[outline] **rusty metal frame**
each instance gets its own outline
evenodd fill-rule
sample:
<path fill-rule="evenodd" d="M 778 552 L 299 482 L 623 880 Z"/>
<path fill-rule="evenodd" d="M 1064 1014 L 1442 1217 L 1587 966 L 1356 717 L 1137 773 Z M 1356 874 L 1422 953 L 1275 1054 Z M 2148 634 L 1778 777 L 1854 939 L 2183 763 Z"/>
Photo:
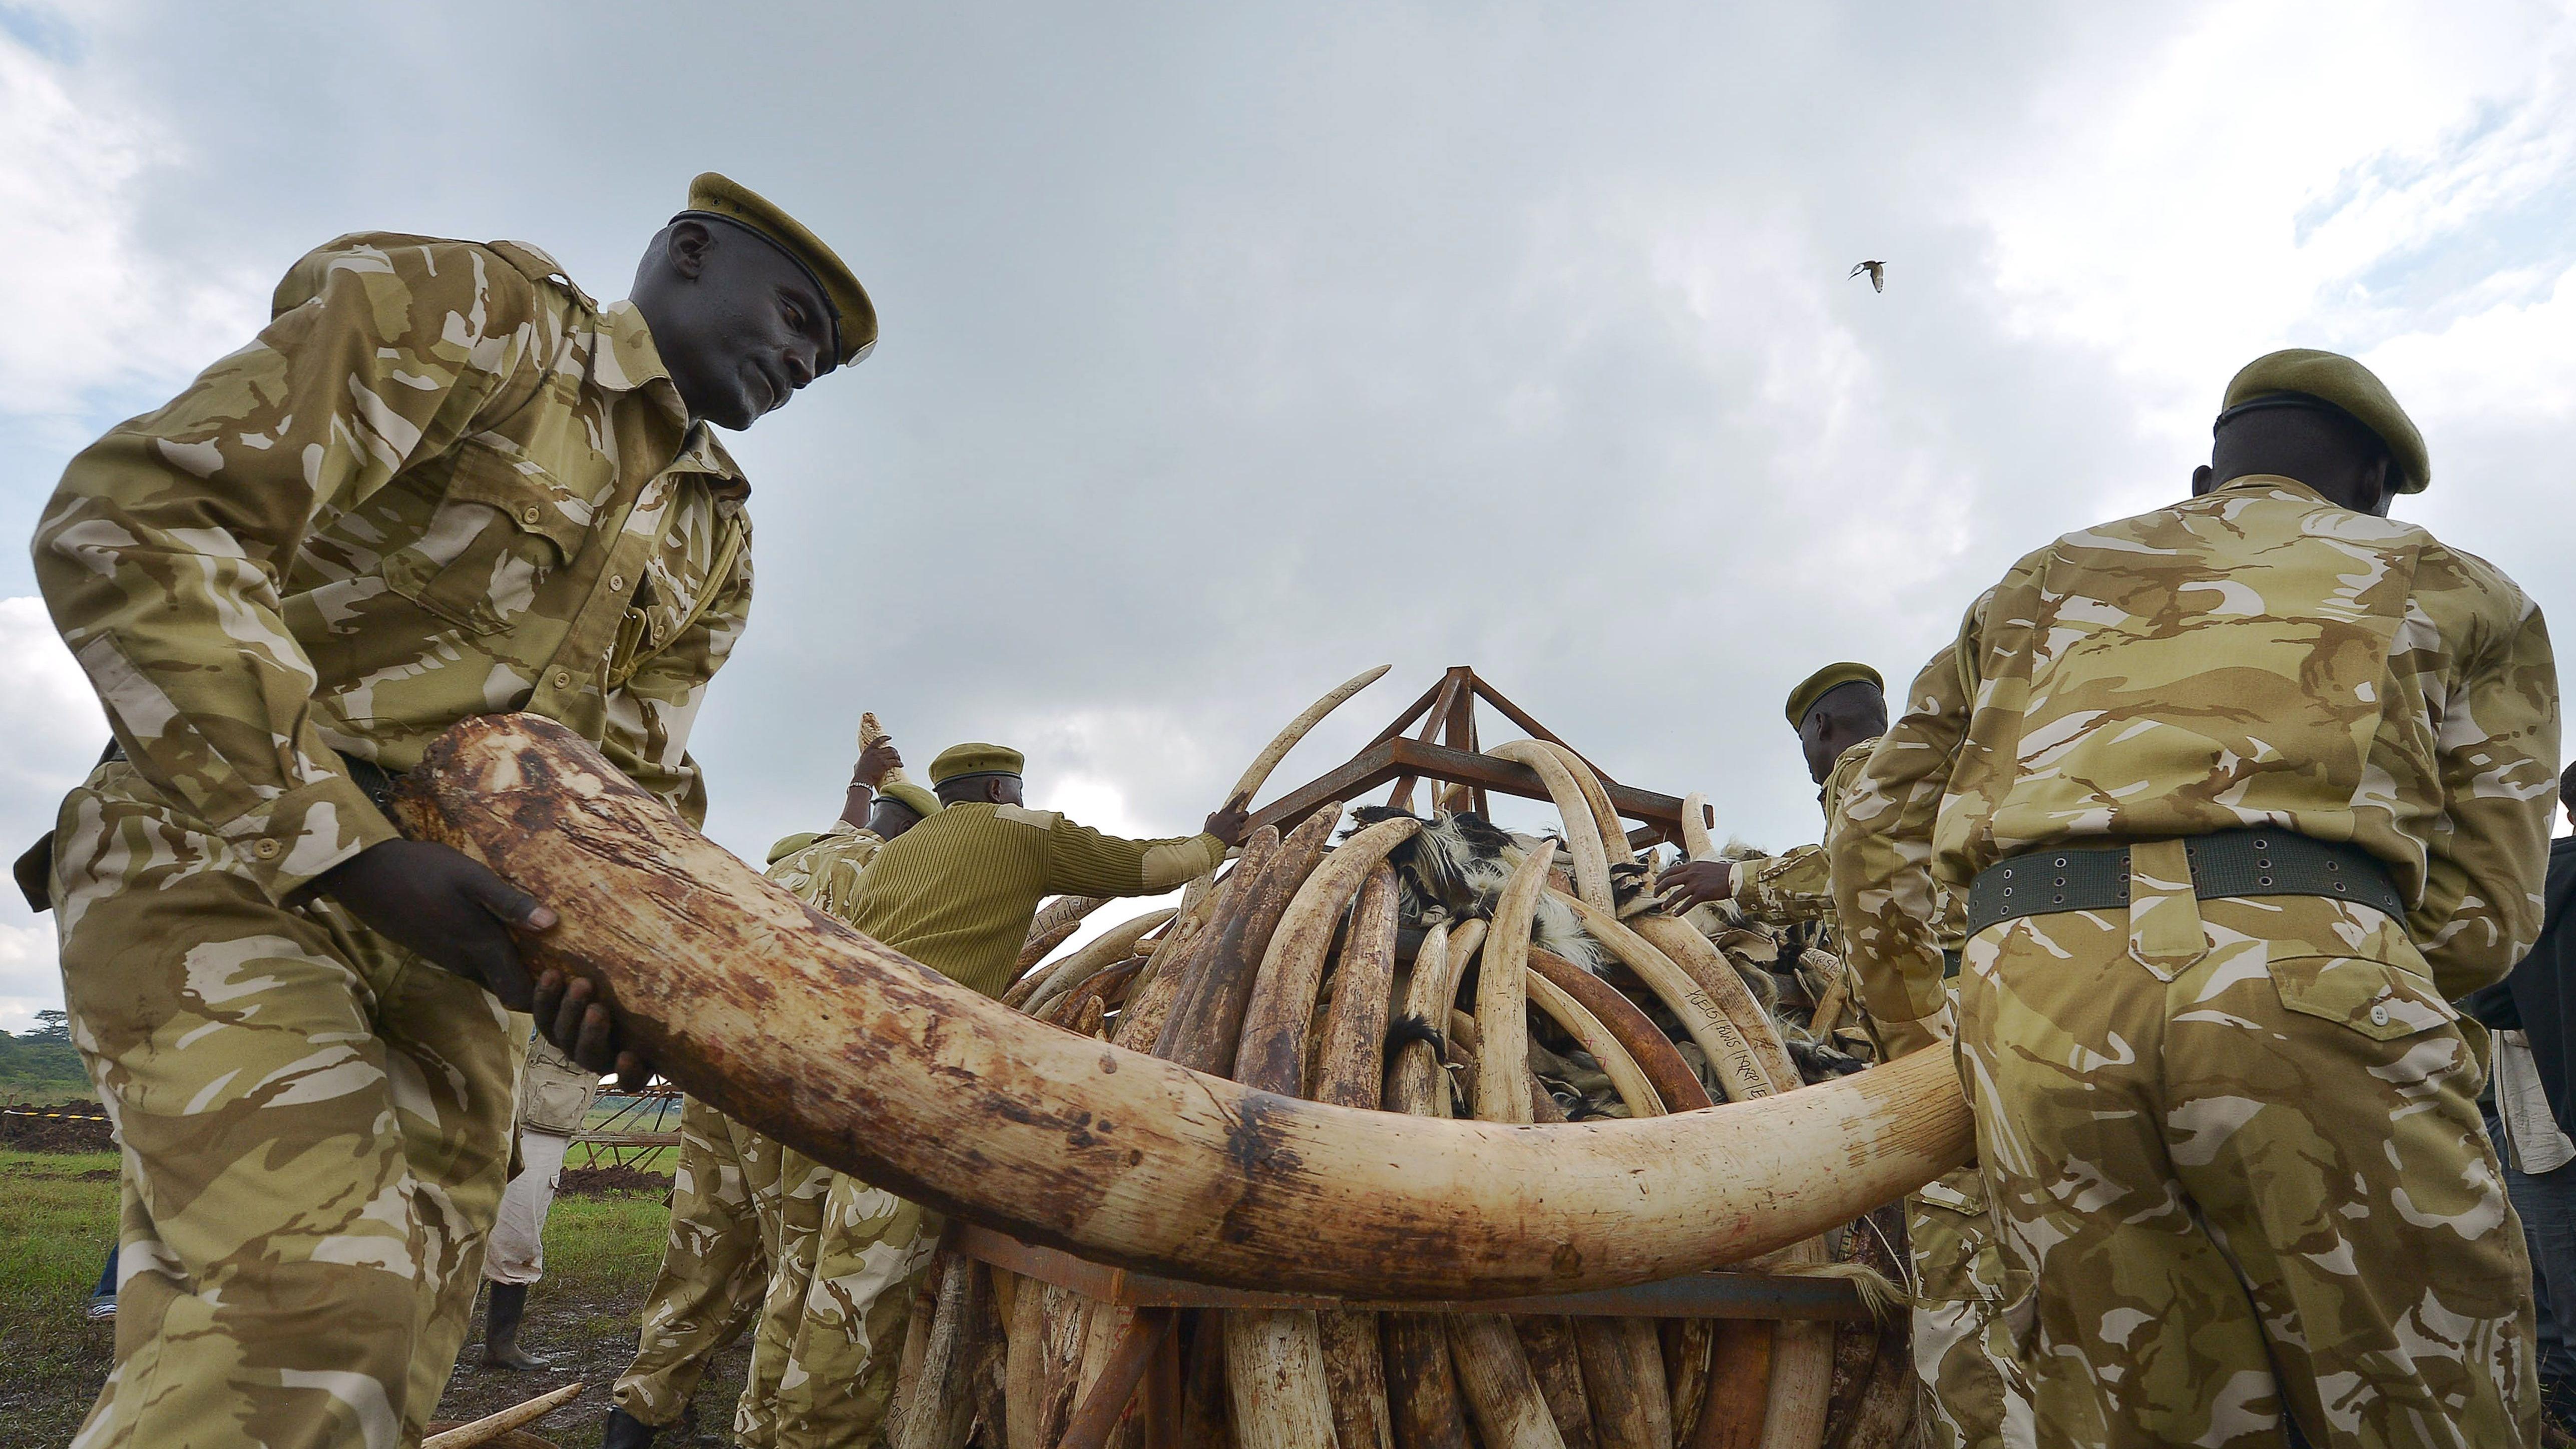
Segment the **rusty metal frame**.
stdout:
<path fill-rule="evenodd" d="M 1332 800 L 1346 801 L 1393 781 L 1388 803 L 1410 808 L 1416 783 L 1425 779 L 1463 786 L 1471 791 L 1471 808 L 1485 814 L 1489 792 L 1542 801 L 1550 799 L 1537 773 L 1527 767 L 1481 754 L 1475 708 L 1479 699 L 1533 738 L 1573 748 L 1465 666 L 1453 666 L 1350 760 L 1256 810 L 1252 824 L 1286 827 Z M 1633 846 L 1681 839 L 1681 799 L 1620 784 L 1588 756 L 1582 756 L 1600 779 L 1615 811 L 1640 825 L 1628 835 Z"/>

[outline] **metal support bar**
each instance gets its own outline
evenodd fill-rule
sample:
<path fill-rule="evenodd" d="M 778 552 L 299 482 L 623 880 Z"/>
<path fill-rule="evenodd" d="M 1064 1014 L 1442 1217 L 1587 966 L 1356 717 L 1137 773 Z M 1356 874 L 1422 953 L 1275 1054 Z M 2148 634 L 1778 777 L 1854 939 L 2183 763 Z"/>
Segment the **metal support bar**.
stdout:
<path fill-rule="evenodd" d="M 1104 1302 L 1146 1308 L 1309 1309 L 1396 1312 L 1832 1321 L 1865 1321 L 1872 1316 L 1849 1280 L 1720 1271 L 1688 1274 L 1622 1289 L 1464 1301 L 1362 1300 L 1217 1288 L 1104 1266 L 1056 1250 L 1028 1244 L 990 1229 L 967 1225 L 958 1237 L 958 1249 L 978 1261 Z"/>
<path fill-rule="evenodd" d="M 1253 826 L 1280 825 L 1301 819 L 1332 800 L 1347 800 L 1407 773 L 1538 801 L 1551 799 L 1536 772 L 1527 767 L 1481 754 L 1401 738 L 1374 745 L 1341 767 L 1267 805 L 1253 817 Z M 1663 828 L 1676 838 L 1679 834 L 1681 802 L 1678 798 L 1604 781 L 1604 787 L 1614 809 L 1625 818 Z"/>

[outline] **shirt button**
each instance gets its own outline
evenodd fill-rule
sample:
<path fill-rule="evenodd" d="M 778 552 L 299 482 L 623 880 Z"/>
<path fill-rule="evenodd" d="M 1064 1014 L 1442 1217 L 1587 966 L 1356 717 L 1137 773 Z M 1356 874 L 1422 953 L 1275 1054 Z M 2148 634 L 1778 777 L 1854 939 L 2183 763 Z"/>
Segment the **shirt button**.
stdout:
<path fill-rule="evenodd" d="M 2375 1026 L 2384 1027 L 2389 1023 L 2390 1018 L 2389 1013 L 2384 1005 L 2374 1004 L 2370 1009 L 2368 1014 L 2370 1022 Z"/>
<path fill-rule="evenodd" d="M 612 574 L 608 584 L 612 591 L 623 591 L 626 582 L 622 575 Z"/>
<path fill-rule="evenodd" d="M 568 670 L 558 670 L 554 676 L 553 683 L 558 688 L 568 688 L 572 682 L 572 677 Z"/>
<path fill-rule="evenodd" d="M 284 848 L 281 842 L 272 838 L 260 838 L 252 846 L 253 855 L 262 860 L 273 860 L 281 854 Z"/>
<path fill-rule="evenodd" d="M 536 524 L 542 516 L 540 506 L 533 504 L 529 504 L 522 509 L 520 515 L 523 522 L 530 525 Z"/>

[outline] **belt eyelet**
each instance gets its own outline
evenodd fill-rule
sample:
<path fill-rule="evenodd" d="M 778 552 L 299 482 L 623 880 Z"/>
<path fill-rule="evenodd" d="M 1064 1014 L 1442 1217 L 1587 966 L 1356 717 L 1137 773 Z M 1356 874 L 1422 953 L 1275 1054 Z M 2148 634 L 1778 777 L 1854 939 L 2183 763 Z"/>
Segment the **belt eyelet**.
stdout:
<path fill-rule="evenodd" d="M 2059 904 L 2063 904 L 2065 900 L 2065 896 L 2061 893 L 2053 897 L 2053 903 Z"/>
<path fill-rule="evenodd" d="M 2332 883 L 2332 888 L 2336 893 L 2341 894 L 2346 893 L 2346 885 L 2340 881 Z"/>
<path fill-rule="evenodd" d="M 2270 869 L 2273 863 L 2267 858 L 2262 858 L 2258 857 L 2256 864 L 2259 869 Z"/>
<path fill-rule="evenodd" d="M 2258 877 L 2258 884 L 2267 887 L 2273 884 L 2273 878 L 2268 875 Z"/>
<path fill-rule="evenodd" d="M 2054 863 L 2059 868 L 2065 868 L 2069 863 L 2068 857 L 2062 855 L 2057 857 Z"/>
<path fill-rule="evenodd" d="M 2255 849 L 2260 850 L 2268 849 L 2268 841 L 2261 838 L 2257 838 L 2252 842 Z"/>

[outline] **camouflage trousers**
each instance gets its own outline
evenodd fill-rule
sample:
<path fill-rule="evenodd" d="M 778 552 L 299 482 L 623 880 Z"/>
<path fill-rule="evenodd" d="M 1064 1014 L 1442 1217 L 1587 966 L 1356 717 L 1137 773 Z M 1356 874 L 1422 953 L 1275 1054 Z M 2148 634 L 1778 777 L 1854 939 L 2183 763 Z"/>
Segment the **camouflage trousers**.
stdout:
<path fill-rule="evenodd" d="M 232 869 L 233 846 L 200 832 L 144 794 L 130 765 L 107 764 L 67 797 L 58 824 L 53 891 L 70 1028 L 121 1139 L 120 1277 L 114 1369 L 75 1443 L 84 1449 L 124 1446 L 386 1446 L 414 1441 L 443 1391 L 466 1331 L 485 1241 L 502 1193 L 510 1152 L 513 1084 L 528 1028 L 479 987 L 392 945 L 328 902 L 285 909 Z"/>
<path fill-rule="evenodd" d="M 2034 1315 L 2018 1341 L 2043 1445 L 2283 1445 L 2285 1411 L 2312 1446 L 2522 1445 L 2539 1439 L 2530 1266 L 2476 1102 L 2484 1064 L 2401 925 L 2366 907 L 2300 895 L 2194 901 L 2178 843 L 2137 847 L 2129 910 L 2030 917 L 1993 926 L 1968 942 L 1960 994 L 1960 1060 L 1976 1114 L 1979 1157 L 2009 1254 L 2034 1283 Z"/>
<path fill-rule="evenodd" d="M 941 1216 L 845 1174 L 833 1175 L 801 1318 L 780 1377 L 777 1449 L 865 1449 L 881 1441 L 915 1297 L 922 1286 L 942 1227 Z"/>
<path fill-rule="evenodd" d="M 2008 1310 L 2022 1299 L 1988 1210 L 1988 1194 L 1979 1168 L 1969 1166 L 1937 1180 L 1906 1200 L 1906 1221 L 1918 1303 L 1911 1314 L 1911 1340 L 1917 1376 L 1924 1389 L 1926 1443 L 1937 1449 L 2024 1449 L 2034 1443 L 2027 1386 L 2014 1359 L 2014 1341 Z"/>
<path fill-rule="evenodd" d="M 671 1219 L 660 1269 L 645 1302 L 637 1357 L 612 1388 L 612 1403 L 644 1423 L 662 1427 L 679 1419 L 712 1357 L 757 1323 L 763 1336 L 778 1335 L 765 1310 L 776 1264 L 794 1257 L 818 1225 L 828 1177 L 774 1142 L 693 1099 L 684 1099 L 680 1121 L 681 1153 L 674 1177 Z M 765 1374 L 756 1349 L 751 1374 L 736 1403 L 733 1434 L 747 1449 L 766 1449 L 774 1435 L 775 1371 Z"/>

